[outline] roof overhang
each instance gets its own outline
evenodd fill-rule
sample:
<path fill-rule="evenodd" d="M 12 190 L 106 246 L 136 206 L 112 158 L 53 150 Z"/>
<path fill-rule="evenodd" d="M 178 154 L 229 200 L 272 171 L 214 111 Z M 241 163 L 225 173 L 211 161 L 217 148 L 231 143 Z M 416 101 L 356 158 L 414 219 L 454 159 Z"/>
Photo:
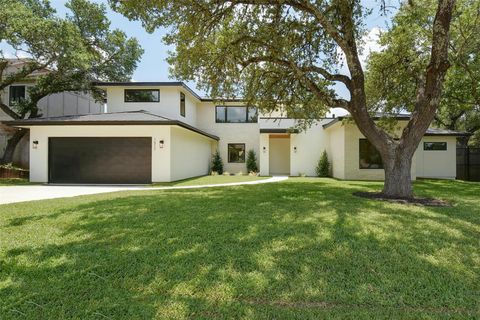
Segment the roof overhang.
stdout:
<path fill-rule="evenodd" d="M 109 87 L 180 87 L 189 92 L 195 98 L 202 102 L 242 102 L 246 100 L 239 98 L 221 99 L 205 98 L 201 97 L 192 89 L 188 85 L 181 81 L 173 82 L 102 82 L 97 82 L 91 83 L 96 87 L 101 89 L 105 89 Z"/>
<path fill-rule="evenodd" d="M 7 121 L 1 122 L 7 125 L 15 127 L 23 127 L 46 126 L 99 126 L 97 125 L 106 126 L 112 126 L 116 125 L 125 126 L 139 125 L 140 126 L 161 125 L 178 126 L 207 137 L 217 141 L 221 139 L 218 136 L 210 134 L 202 130 L 196 128 L 183 122 L 175 120 L 143 121 L 85 121 L 65 120 L 61 121 L 49 120 L 43 121 L 24 119 L 26 120 L 19 120 Z"/>
<path fill-rule="evenodd" d="M 260 133 L 299 133 L 299 130 L 297 129 L 282 129 L 270 128 L 266 128 L 264 129 L 260 129 Z"/>

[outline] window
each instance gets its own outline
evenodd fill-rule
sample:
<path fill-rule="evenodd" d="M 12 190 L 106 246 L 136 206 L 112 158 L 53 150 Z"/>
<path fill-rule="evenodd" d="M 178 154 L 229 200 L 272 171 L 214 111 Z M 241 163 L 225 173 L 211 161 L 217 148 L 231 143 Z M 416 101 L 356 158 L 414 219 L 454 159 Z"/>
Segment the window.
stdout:
<path fill-rule="evenodd" d="M 185 117 L 185 94 L 181 92 L 180 95 L 180 115 L 184 117 Z"/>
<path fill-rule="evenodd" d="M 359 169 L 383 169 L 383 165 L 380 153 L 376 149 L 367 139 L 359 139 L 359 153 L 360 157 L 359 162 Z"/>
<path fill-rule="evenodd" d="M 245 144 L 228 144 L 228 162 L 231 163 L 244 163 L 245 161 Z"/>
<path fill-rule="evenodd" d="M 257 111 L 256 107 L 238 106 L 216 106 L 216 123 L 256 123 L 258 118 Z"/>
<path fill-rule="evenodd" d="M 424 142 L 424 150 L 427 151 L 442 151 L 447 150 L 447 143 L 445 142 Z"/>
<path fill-rule="evenodd" d="M 22 85 L 23 86 L 10 86 L 9 89 L 9 105 L 13 105 L 25 99 L 26 87 Z"/>
<path fill-rule="evenodd" d="M 125 89 L 124 92 L 124 101 L 127 102 L 159 102 L 159 90 L 149 89 Z"/>

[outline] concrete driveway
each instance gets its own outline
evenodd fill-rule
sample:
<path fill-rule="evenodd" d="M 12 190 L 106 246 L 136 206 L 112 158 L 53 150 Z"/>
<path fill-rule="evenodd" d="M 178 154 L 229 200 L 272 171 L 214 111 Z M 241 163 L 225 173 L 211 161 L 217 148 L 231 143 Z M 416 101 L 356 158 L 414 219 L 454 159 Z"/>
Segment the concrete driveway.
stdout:
<path fill-rule="evenodd" d="M 126 190 L 141 189 L 146 187 L 118 186 L 70 186 L 48 185 L 27 185 L 23 186 L 8 186 L 0 187 L 0 204 L 14 203 L 27 201 L 59 198 L 104 193 Z"/>
<path fill-rule="evenodd" d="M 35 185 L 13 186 L 6 186 L 0 187 L 0 204 L 4 204 L 38 200 L 61 198 L 95 194 L 131 190 L 155 190 L 188 189 L 199 188 L 222 187 L 271 183 L 283 181 L 289 178 L 285 176 L 275 176 L 267 179 L 243 182 L 239 182 L 205 185 L 182 186 L 164 187 L 136 186 L 120 186 L 76 185 L 69 186 L 61 185 Z"/>

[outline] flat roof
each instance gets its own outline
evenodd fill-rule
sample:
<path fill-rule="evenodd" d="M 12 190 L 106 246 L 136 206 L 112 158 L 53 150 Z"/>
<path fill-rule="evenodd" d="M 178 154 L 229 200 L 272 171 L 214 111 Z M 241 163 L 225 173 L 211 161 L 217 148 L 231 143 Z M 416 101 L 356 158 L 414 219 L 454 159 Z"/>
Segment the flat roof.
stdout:
<path fill-rule="evenodd" d="M 80 125 L 175 125 L 197 133 L 218 141 L 219 137 L 211 134 L 178 120 L 173 120 L 153 114 L 143 110 L 138 111 L 92 114 L 64 116 L 43 118 L 23 119 L 7 121 L 2 122 L 8 125 L 17 127 L 28 126 L 57 126 Z"/>
<path fill-rule="evenodd" d="M 196 92 L 185 83 L 180 81 L 164 82 L 130 82 L 93 82 L 93 85 L 100 88 L 103 87 L 124 87 L 122 86 L 129 87 L 180 87 L 184 89 L 197 99 L 202 102 L 211 102 L 215 101 L 224 102 L 241 102 L 245 100 L 241 98 L 230 98 L 222 99 L 220 98 L 216 99 L 203 97 L 199 96 Z"/>
<path fill-rule="evenodd" d="M 431 127 L 427 129 L 427 130 L 424 136 L 467 136 L 471 135 L 470 133 L 445 129 Z M 332 126 L 337 123 L 346 119 L 351 119 L 351 116 L 342 116 L 335 118 L 331 121 L 323 125 L 324 130 L 325 129 Z M 411 118 L 409 114 L 399 114 L 397 115 L 391 115 L 397 120 L 403 121 L 407 121 Z M 372 117 L 373 120 L 378 120 L 382 118 L 382 114 L 378 114 Z"/>

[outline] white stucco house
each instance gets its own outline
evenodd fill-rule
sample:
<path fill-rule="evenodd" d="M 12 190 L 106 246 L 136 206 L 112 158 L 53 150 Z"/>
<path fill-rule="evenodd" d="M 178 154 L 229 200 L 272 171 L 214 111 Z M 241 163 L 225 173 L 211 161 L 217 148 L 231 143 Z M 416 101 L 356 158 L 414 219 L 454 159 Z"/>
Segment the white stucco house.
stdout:
<path fill-rule="evenodd" d="M 380 180 L 384 177 L 381 160 L 377 152 L 364 137 L 352 122 L 344 122 L 342 117 L 320 119 L 306 131 L 295 130 L 296 120 L 270 115 L 259 115 L 254 107 L 244 105 L 241 100 L 227 100 L 220 103 L 199 96 L 182 82 L 131 82 L 127 83 L 97 83 L 98 87 L 107 91 L 107 111 L 94 114 L 57 116 L 28 120 L 6 121 L 7 125 L 30 129 L 30 178 L 32 182 L 66 183 L 104 183 L 135 184 L 172 181 L 209 174 L 212 153 L 217 149 L 222 156 L 225 171 L 232 173 L 246 172 L 246 152 L 251 149 L 256 152 L 261 175 L 315 175 L 315 168 L 321 153 L 326 150 L 332 165 L 332 176 L 341 179 Z M 415 153 L 412 170 L 412 178 L 427 177 L 451 179 L 456 178 L 456 137 L 463 133 L 430 128 Z M 405 125 L 408 115 L 398 121 L 398 131 Z"/>

